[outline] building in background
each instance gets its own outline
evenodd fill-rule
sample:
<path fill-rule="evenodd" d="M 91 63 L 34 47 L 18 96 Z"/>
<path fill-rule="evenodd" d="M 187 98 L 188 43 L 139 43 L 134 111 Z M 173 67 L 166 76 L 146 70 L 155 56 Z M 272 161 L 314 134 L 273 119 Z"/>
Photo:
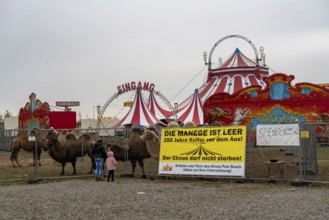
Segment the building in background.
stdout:
<path fill-rule="evenodd" d="M 18 129 L 18 116 L 11 116 L 13 117 L 8 117 L 4 118 L 4 130 Z"/>

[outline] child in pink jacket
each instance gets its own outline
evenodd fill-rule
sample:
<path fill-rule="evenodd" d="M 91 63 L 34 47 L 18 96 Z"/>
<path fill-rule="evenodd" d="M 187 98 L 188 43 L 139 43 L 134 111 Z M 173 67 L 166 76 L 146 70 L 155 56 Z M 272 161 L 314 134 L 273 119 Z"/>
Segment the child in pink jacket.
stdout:
<path fill-rule="evenodd" d="M 109 182 L 111 177 L 111 180 L 114 181 L 114 170 L 116 169 L 117 163 L 115 158 L 114 155 L 113 151 L 109 151 L 107 154 L 106 164 L 108 171 L 108 177 L 107 181 Z"/>

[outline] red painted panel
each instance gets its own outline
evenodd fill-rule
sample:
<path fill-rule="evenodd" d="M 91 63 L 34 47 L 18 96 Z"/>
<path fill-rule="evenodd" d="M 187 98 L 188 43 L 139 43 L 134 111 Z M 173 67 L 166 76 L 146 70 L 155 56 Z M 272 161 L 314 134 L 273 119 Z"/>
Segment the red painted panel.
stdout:
<path fill-rule="evenodd" d="M 64 129 L 71 130 L 76 128 L 76 112 L 68 111 L 61 112 L 53 111 L 49 113 L 50 128 L 51 127 L 53 127 L 55 129 Z"/>

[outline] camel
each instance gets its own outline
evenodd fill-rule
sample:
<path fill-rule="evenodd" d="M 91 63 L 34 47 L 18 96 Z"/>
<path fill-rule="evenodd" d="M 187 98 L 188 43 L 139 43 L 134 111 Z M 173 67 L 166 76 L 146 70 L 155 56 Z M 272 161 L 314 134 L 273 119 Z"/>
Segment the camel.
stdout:
<path fill-rule="evenodd" d="M 152 158 L 156 160 L 159 160 L 160 148 L 160 140 L 159 136 L 154 128 L 147 128 L 144 133 L 141 137 L 142 140 L 144 140 L 148 151 Z"/>
<path fill-rule="evenodd" d="M 151 156 L 147 150 L 146 143 L 140 138 L 142 134 L 141 130 L 137 127 L 136 126 L 132 126 L 130 135 L 127 142 L 128 147 L 127 151 L 128 155 L 127 161 L 128 160 L 131 162 L 132 166 L 132 173 L 134 176 L 137 161 L 142 170 L 142 178 L 146 178 L 144 167 L 144 163 L 143 160 L 151 157 Z M 126 161 L 125 153 L 125 149 L 117 145 L 109 144 L 108 146 L 114 153 L 115 158 L 120 161 Z"/>
<path fill-rule="evenodd" d="M 36 128 L 31 130 L 31 136 L 36 136 L 37 144 L 35 141 L 29 141 L 29 136 L 27 130 L 19 130 L 15 138 L 12 140 L 11 145 L 11 155 L 10 157 L 13 167 L 17 167 L 15 166 L 14 161 L 19 167 L 23 167 L 22 166 L 18 161 L 18 154 L 21 148 L 25 151 L 33 153 L 33 165 L 36 165 L 36 153 L 39 166 L 41 166 L 40 158 L 42 150 L 42 149 L 46 151 L 48 150 L 47 142 L 46 141 L 42 136 L 40 132 Z M 36 147 L 36 143 L 37 145 L 37 152 L 35 152 Z"/>
<path fill-rule="evenodd" d="M 118 145 L 112 143 L 108 143 L 107 146 L 108 149 L 114 152 L 114 157 L 115 157 L 117 161 L 121 161 L 123 162 L 130 161 L 132 166 L 132 174 L 134 177 L 137 161 L 142 170 L 142 178 L 146 178 L 145 172 L 144 169 L 144 164 L 143 159 L 151 157 L 146 154 L 144 156 L 136 152 L 136 148 L 132 147 L 133 148 L 128 148 L 126 149 Z"/>
<path fill-rule="evenodd" d="M 66 141 L 62 144 L 58 139 L 59 135 L 53 131 L 49 131 L 47 135 L 48 144 L 49 150 L 49 155 L 56 161 L 62 164 L 62 171 L 59 175 L 64 175 L 65 166 L 67 162 L 71 163 L 73 168 L 73 175 L 76 174 L 76 159 L 79 157 L 84 157 L 87 153 L 90 158 L 92 158 L 90 149 L 94 142 L 88 134 L 84 134 L 77 139 L 74 134 L 70 133 L 66 135 Z"/>
<path fill-rule="evenodd" d="M 179 127 L 179 124 L 175 121 L 170 121 L 167 125 L 167 127 Z"/>
<path fill-rule="evenodd" d="M 117 145 L 112 143 L 108 143 L 107 146 L 112 152 L 113 150 L 116 160 L 125 162 L 126 161 L 130 161 L 132 165 L 132 174 L 134 175 L 136 167 L 137 161 L 142 170 L 142 178 L 146 178 L 144 167 L 144 163 L 143 160 L 148 158 L 152 158 L 159 161 L 159 156 L 160 146 L 159 137 L 155 129 L 156 128 L 151 127 L 146 129 L 144 134 L 142 134 L 141 130 L 137 127 L 132 126 L 131 130 L 131 134 L 128 139 L 128 148 L 126 149 Z"/>
<path fill-rule="evenodd" d="M 186 121 L 188 122 L 184 123 L 183 127 L 190 128 L 191 127 L 195 127 L 195 125 L 193 121 Z"/>

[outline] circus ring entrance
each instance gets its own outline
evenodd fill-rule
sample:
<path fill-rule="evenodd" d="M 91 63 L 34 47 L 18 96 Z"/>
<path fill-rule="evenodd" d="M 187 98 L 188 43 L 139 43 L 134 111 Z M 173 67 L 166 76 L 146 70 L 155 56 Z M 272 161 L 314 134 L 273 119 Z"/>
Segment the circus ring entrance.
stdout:
<path fill-rule="evenodd" d="M 171 104 L 167 98 L 159 91 L 155 90 L 154 87 L 155 87 L 153 83 L 143 82 L 133 82 L 135 81 L 123 84 L 117 87 L 118 91 L 110 98 L 107 101 L 102 107 L 99 107 L 98 112 L 97 123 L 96 128 L 98 135 L 103 130 L 109 136 L 111 135 L 107 132 L 106 132 L 109 127 L 107 127 L 103 124 L 102 120 L 105 114 L 106 110 L 110 108 L 110 104 L 117 100 L 121 97 L 130 93 L 130 97 L 123 102 L 120 110 L 117 111 L 121 112 L 125 108 L 124 105 L 129 105 L 127 106 L 131 108 L 136 100 L 131 100 L 135 97 L 136 98 L 136 93 L 140 92 L 144 96 L 145 94 L 148 95 L 147 104 L 151 105 L 150 100 L 152 98 L 154 102 L 161 101 L 164 106 L 170 109 L 165 111 L 169 114 L 171 119 L 177 121 L 177 116 L 175 113 L 175 108 Z M 143 104 L 146 104 L 146 98 L 141 97 Z M 163 118 L 154 117 L 158 120 L 163 119 Z M 140 125 L 147 127 L 149 125 L 143 124 Z M 146 106 L 144 107 L 148 108 L 151 106 Z M 135 124 L 133 123 L 129 123 L 130 125 Z M 124 115 L 120 117 L 125 117 Z M 159 99 L 154 98 L 158 97 Z M 158 106 L 158 103 L 155 104 Z M 110 127 L 113 128 L 113 126 Z M 117 126 L 119 125 L 114 125 Z"/>

